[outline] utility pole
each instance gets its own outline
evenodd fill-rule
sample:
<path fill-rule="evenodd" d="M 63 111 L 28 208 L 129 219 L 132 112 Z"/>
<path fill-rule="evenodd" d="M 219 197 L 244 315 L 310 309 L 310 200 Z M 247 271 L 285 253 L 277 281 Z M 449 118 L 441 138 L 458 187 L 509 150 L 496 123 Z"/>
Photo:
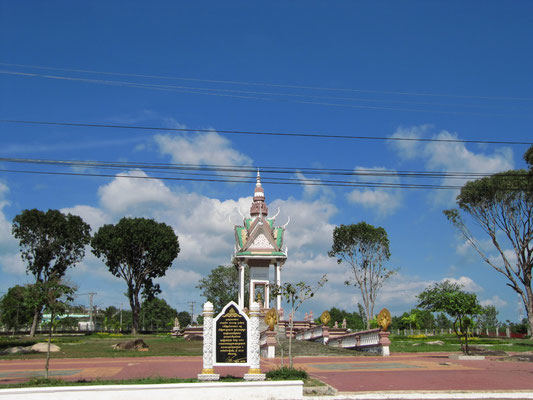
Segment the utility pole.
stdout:
<path fill-rule="evenodd" d="M 89 307 L 89 317 L 90 315 L 89 325 L 91 330 L 94 330 L 93 317 L 93 297 L 98 293 L 94 292 L 91 292 L 87 293 L 82 293 L 78 295 L 89 295 L 90 306 Z"/>
<path fill-rule="evenodd" d="M 93 297 L 98 293 L 94 292 L 89 292 L 88 295 L 89 295 L 90 305 L 90 319 L 89 324 L 91 328 L 91 330 L 96 330 L 94 329 L 93 314 Z"/>
<path fill-rule="evenodd" d="M 187 303 L 190 305 L 191 309 L 191 326 L 193 325 L 194 319 L 194 306 L 196 302 L 195 301 L 191 301 Z"/>

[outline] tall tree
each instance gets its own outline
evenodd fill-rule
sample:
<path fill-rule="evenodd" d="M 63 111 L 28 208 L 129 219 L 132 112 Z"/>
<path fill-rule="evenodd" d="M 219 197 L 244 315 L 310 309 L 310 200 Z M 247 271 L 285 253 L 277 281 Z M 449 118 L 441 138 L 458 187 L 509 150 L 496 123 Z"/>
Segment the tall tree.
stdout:
<path fill-rule="evenodd" d="M 105 263 L 112 274 L 125 280 L 128 288 L 127 294 L 132 312 L 133 322 L 132 333 L 137 334 L 139 330 L 139 316 L 141 305 L 139 299 L 141 291 L 153 292 L 154 288 L 153 279 L 164 276 L 178 255 L 180 250 L 178 239 L 172 228 L 164 223 L 159 223 L 151 219 L 139 218 L 128 218 L 124 217 L 115 225 L 103 225 L 94 236 L 91 242 L 94 254 L 105 259 Z"/>
<path fill-rule="evenodd" d="M 370 322 L 373 318 L 375 302 L 379 291 L 383 284 L 397 270 L 389 270 L 383 264 L 390 259 L 389 240 L 386 231 L 381 227 L 375 227 L 365 222 L 335 227 L 333 234 L 333 244 L 331 250 L 327 253 L 331 257 L 336 257 L 339 264 L 344 261 L 348 263 L 351 269 L 352 279 L 344 283 L 348 285 L 353 285 L 360 289 L 366 316 L 367 329 L 370 329 Z"/>
<path fill-rule="evenodd" d="M 499 323 L 497 318 L 498 312 L 494 305 L 488 305 L 483 307 L 477 319 L 477 322 L 481 328 L 493 328 L 498 327 Z"/>
<path fill-rule="evenodd" d="M 191 315 L 189 312 L 185 311 L 180 311 L 179 313 L 178 311 L 177 317 L 179 321 L 181 328 L 184 328 L 191 324 L 192 320 Z"/>
<path fill-rule="evenodd" d="M 533 145 L 525 152 L 524 158 L 529 165 L 530 170 L 512 170 L 500 173 L 474 181 L 466 183 L 457 197 L 458 209 L 445 210 L 444 213 L 448 219 L 460 232 L 486 263 L 506 278 L 508 286 L 512 288 L 521 298 L 525 307 L 530 328 L 533 331 L 533 293 L 532 284 L 533 248 Z M 468 227 L 462 215 L 467 215 L 489 238 L 500 257 L 501 262 L 497 262 L 494 258 L 489 256 L 480 244 L 476 236 Z"/>
<path fill-rule="evenodd" d="M 81 261 L 85 254 L 85 247 L 90 241 L 90 226 L 83 221 L 80 217 L 69 214 L 65 215 L 57 210 L 49 210 L 45 212 L 35 209 L 23 211 L 13 219 L 12 234 L 19 240 L 21 257 L 27 264 L 27 273 L 34 275 L 35 283 L 32 288 L 33 312 L 33 319 L 29 337 L 34 337 L 38 321 L 45 303 L 47 294 L 42 292 L 43 288 L 47 287 L 48 282 L 61 280 L 67 269 Z"/>
<path fill-rule="evenodd" d="M 6 329 L 12 329 L 14 333 L 22 327 L 31 324 L 33 316 L 33 308 L 29 306 L 27 299 L 29 296 L 30 291 L 28 286 L 24 286 L 16 285 L 16 286 L 9 288 L 6 294 L 0 299 L 0 321 Z"/>
<path fill-rule="evenodd" d="M 154 297 L 150 300 L 148 300 L 143 303 L 141 309 L 141 316 L 144 321 L 145 327 L 152 331 L 159 330 L 169 331 L 174 324 L 174 320 L 178 315 L 177 311 L 170 306 L 164 299 Z"/>
<path fill-rule="evenodd" d="M 427 288 L 417 296 L 419 300 L 417 307 L 420 307 L 431 312 L 442 312 L 448 314 L 453 320 L 453 328 L 455 333 L 459 338 L 459 340 L 464 339 L 464 345 L 461 345 L 462 349 L 465 354 L 469 354 L 468 337 L 468 331 L 472 324 L 472 318 L 479 314 L 482 309 L 478 302 L 476 294 L 463 291 L 461 285 L 449 281 L 445 281 L 434 285 Z"/>
<path fill-rule="evenodd" d="M 237 301 L 239 288 L 239 274 L 237 268 L 232 265 L 221 265 L 213 269 L 212 269 L 207 277 L 200 279 L 198 285 L 195 287 L 201 290 L 204 297 L 213 304 L 216 313 L 220 312 L 225 305 L 231 301 Z M 245 294 L 244 298 L 246 303 L 248 298 L 248 285 L 245 285 Z M 245 282 L 249 282 L 249 270 L 245 269 Z"/>

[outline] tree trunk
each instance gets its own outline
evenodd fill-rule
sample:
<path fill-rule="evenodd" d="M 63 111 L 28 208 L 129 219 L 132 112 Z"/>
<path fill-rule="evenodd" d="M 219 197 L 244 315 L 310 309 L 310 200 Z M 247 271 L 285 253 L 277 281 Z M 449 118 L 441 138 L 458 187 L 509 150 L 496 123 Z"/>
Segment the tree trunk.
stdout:
<path fill-rule="evenodd" d="M 50 350 L 52 333 L 54 316 L 54 314 L 52 311 L 51 316 L 48 339 L 47 348 L 47 352 L 45 366 L 45 379 L 48 380 L 49 376 L 49 370 Z"/>
<path fill-rule="evenodd" d="M 140 309 L 138 297 L 138 291 L 135 291 L 132 289 L 129 290 L 130 296 L 130 304 L 132 311 L 132 334 L 136 336 L 139 332 L 139 321 Z"/>
<path fill-rule="evenodd" d="M 528 315 L 529 331 L 530 336 L 530 340 L 533 340 L 533 298 L 530 298 L 529 301 L 529 305 L 527 311 Z"/>
<path fill-rule="evenodd" d="M 35 336 L 35 334 L 39 318 L 40 310 L 39 311 L 38 307 L 35 307 L 33 319 L 32 324 L 30 331 L 30 338 L 36 337 Z"/>
<path fill-rule="evenodd" d="M 526 287 L 526 295 L 528 304 L 526 304 L 526 309 L 529 326 L 530 339 L 533 340 L 533 292 L 531 288 L 532 287 Z"/>
<path fill-rule="evenodd" d="M 294 321 L 294 312 L 293 310 L 291 314 L 292 316 L 289 321 L 289 345 L 288 349 L 289 361 L 289 368 L 293 368 L 292 348 L 293 325 Z"/>

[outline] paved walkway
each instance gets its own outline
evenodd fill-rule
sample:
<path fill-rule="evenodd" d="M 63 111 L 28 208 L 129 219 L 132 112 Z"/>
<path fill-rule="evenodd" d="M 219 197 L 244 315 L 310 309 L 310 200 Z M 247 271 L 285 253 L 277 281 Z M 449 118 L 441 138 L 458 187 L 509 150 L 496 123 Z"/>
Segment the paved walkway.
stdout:
<path fill-rule="evenodd" d="M 348 398 L 350 393 L 413 391 L 528 391 L 533 393 L 533 363 L 517 362 L 501 362 L 492 357 L 482 361 L 465 361 L 448 359 L 447 354 L 427 353 L 411 353 L 382 357 L 295 357 L 295 367 L 305 369 L 313 376 L 331 385 Z M 140 357 L 134 358 L 53 359 L 50 362 L 50 376 L 67 380 L 124 379 L 148 377 L 172 377 L 195 378 L 202 368 L 202 357 Z M 0 360 L 0 384 L 22 382 L 33 376 L 43 376 L 44 360 Z M 216 368 L 217 374 L 241 376 L 248 371 L 246 367 Z M 264 360 L 262 362 L 262 370 L 267 371 L 279 365 L 279 360 Z"/>

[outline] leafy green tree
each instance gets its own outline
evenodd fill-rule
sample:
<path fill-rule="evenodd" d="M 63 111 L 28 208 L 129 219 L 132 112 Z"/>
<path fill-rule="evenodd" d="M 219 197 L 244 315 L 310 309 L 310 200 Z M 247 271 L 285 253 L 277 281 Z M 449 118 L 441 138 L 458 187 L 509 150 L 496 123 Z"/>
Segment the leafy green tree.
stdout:
<path fill-rule="evenodd" d="M 465 354 L 469 354 L 468 339 L 468 330 L 472 325 L 472 318 L 481 312 L 481 307 L 478 302 L 476 295 L 472 293 L 468 293 L 462 290 L 462 286 L 445 280 L 444 282 L 435 284 L 427 288 L 416 297 L 419 299 L 418 307 L 434 312 L 443 312 L 449 315 L 453 321 L 453 329 L 459 340 L 464 339 L 464 345 L 461 345 L 462 349 Z"/>
<path fill-rule="evenodd" d="M 105 331 L 111 330 L 114 331 L 119 330 L 115 328 L 121 323 L 116 324 L 116 321 L 120 319 L 120 310 L 118 309 L 114 306 L 109 306 L 104 309 L 102 314 L 103 318 L 103 327 Z"/>
<path fill-rule="evenodd" d="M 293 368 L 292 348 L 293 322 L 295 313 L 302 304 L 307 300 L 313 297 L 318 290 L 327 282 L 326 275 L 324 275 L 317 284 L 317 286 L 313 288 L 302 281 L 294 284 L 288 282 L 282 285 L 271 284 L 270 289 L 273 297 L 280 295 L 289 303 L 291 310 L 289 320 L 289 346 L 288 350 L 289 360 L 289 368 Z"/>
<path fill-rule="evenodd" d="M 336 320 L 340 325 L 345 318 L 346 320 L 346 327 L 354 331 L 358 331 L 364 329 L 366 325 L 366 323 L 357 312 L 350 313 L 347 311 L 333 307 L 327 312 L 329 312 L 331 319 L 327 326 L 333 327 Z M 316 321 L 321 324 L 320 318 L 317 318 Z"/>
<path fill-rule="evenodd" d="M 419 328 L 419 326 L 416 313 L 407 313 L 407 312 L 402 315 L 401 320 L 403 324 L 408 326 L 410 330 Z"/>
<path fill-rule="evenodd" d="M 225 305 L 231 301 L 237 301 L 239 288 L 239 274 L 237 268 L 233 265 L 221 265 L 213 269 L 212 269 L 207 277 L 200 279 L 198 285 L 195 287 L 201 290 L 204 297 L 213 304 L 215 312 L 216 313 L 220 312 Z M 245 305 L 248 301 L 249 295 L 248 293 L 249 289 L 247 285 L 245 285 L 245 297 L 244 295 Z M 245 282 L 249 282 L 249 269 L 245 268 Z"/>
<path fill-rule="evenodd" d="M 530 170 L 511 170 L 466 183 L 457 198 L 458 209 L 445 210 L 444 213 L 448 219 L 461 233 L 468 242 L 488 265 L 506 278 L 508 286 L 512 288 L 521 298 L 525 307 L 530 327 L 533 331 L 533 296 L 532 279 L 533 257 L 533 145 L 525 153 L 524 158 L 529 165 Z M 480 227 L 484 234 L 488 236 L 500 256 L 501 262 L 497 262 L 486 253 L 473 232 L 469 229 L 463 216 L 468 216 L 475 225 Z M 512 260 L 506 248 L 511 248 L 516 262 Z"/>
<path fill-rule="evenodd" d="M 440 329 L 450 329 L 452 326 L 452 322 L 448 319 L 444 313 L 438 313 L 436 319 L 436 327 Z"/>
<path fill-rule="evenodd" d="M 431 312 L 427 310 L 418 309 L 414 309 L 410 312 L 415 314 L 418 327 L 418 329 L 424 329 L 431 330 L 435 328 L 435 320 L 434 316 Z"/>
<path fill-rule="evenodd" d="M 364 222 L 356 224 L 336 226 L 333 233 L 333 244 L 331 250 L 327 253 L 331 257 L 336 257 L 339 264 L 344 261 L 350 265 L 352 278 L 344 284 L 353 286 L 360 288 L 367 322 L 367 329 L 370 329 L 370 321 L 374 315 L 374 307 L 378 293 L 383 284 L 397 270 L 388 270 L 383 264 L 390 259 L 389 240 L 386 231 L 381 227 L 375 227 Z"/>
<path fill-rule="evenodd" d="M 145 327 L 148 328 L 152 331 L 157 330 L 157 331 L 161 330 L 168 331 L 174 325 L 174 320 L 178 315 L 177 311 L 173 308 L 163 299 L 155 297 L 150 300 L 143 302 L 141 309 L 141 317 L 144 322 L 145 320 Z"/>
<path fill-rule="evenodd" d="M 185 311 L 179 311 L 177 315 L 181 328 L 183 328 L 189 325 L 192 321 L 190 313 Z"/>
<path fill-rule="evenodd" d="M 21 257 L 27 264 L 27 273 L 34 276 L 35 282 L 30 293 L 33 304 L 33 319 L 29 337 L 33 337 L 48 293 L 42 293 L 42 289 L 47 287 L 48 282 L 59 281 L 65 275 L 67 268 L 74 266 L 82 260 L 85 254 L 85 246 L 90 242 L 90 226 L 83 221 L 80 217 L 69 214 L 65 215 L 57 210 L 49 210 L 45 212 L 36 209 L 24 210 L 13 219 L 12 232 L 15 238 L 19 240 Z"/>
<path fill-rule="evenodd" d="M 477 318 L 478 326 L 484 329 L 489 328 L 496 328 L 499 324 L 497 317 L 498 311 L 494 305 L 486 305 L 488 306 L 482 307 L 481 311 Z"/>
<path fill-rule="evenodd" d="M 171 227 L 163 223 L 159 223 L 151 219 L 139 218 L 123 218 L 115 225 L 103 225 L 94 236 L 91 242 L 94 254 L 105 259 L 105 263 L 112 274 L 125 280 L 127 285 L 127 296 L 131 307 L 133 320 L 132 333 L 137 334 L 139 330 L 139 323 L 140 305 L 139 296 L 144 289 L 150 290 L 154 288 L 153 279 L 164 276 L 178 255 L 180 250 L 177 236 Z"/>
<path fill-rule="evenodd" d="M 28 286 L 24 286 L 16 285 L 16 286 L 9 288 L 6 294 L 0 299 L 0 320 L 4 327 L 10 330 L 13 330 L 13 334 L 22 327 L 27 326 L 31 323 L 33 315 L 33 308 L 29 306 L 26 300 L 29 294 L 29 290 Z"/>

